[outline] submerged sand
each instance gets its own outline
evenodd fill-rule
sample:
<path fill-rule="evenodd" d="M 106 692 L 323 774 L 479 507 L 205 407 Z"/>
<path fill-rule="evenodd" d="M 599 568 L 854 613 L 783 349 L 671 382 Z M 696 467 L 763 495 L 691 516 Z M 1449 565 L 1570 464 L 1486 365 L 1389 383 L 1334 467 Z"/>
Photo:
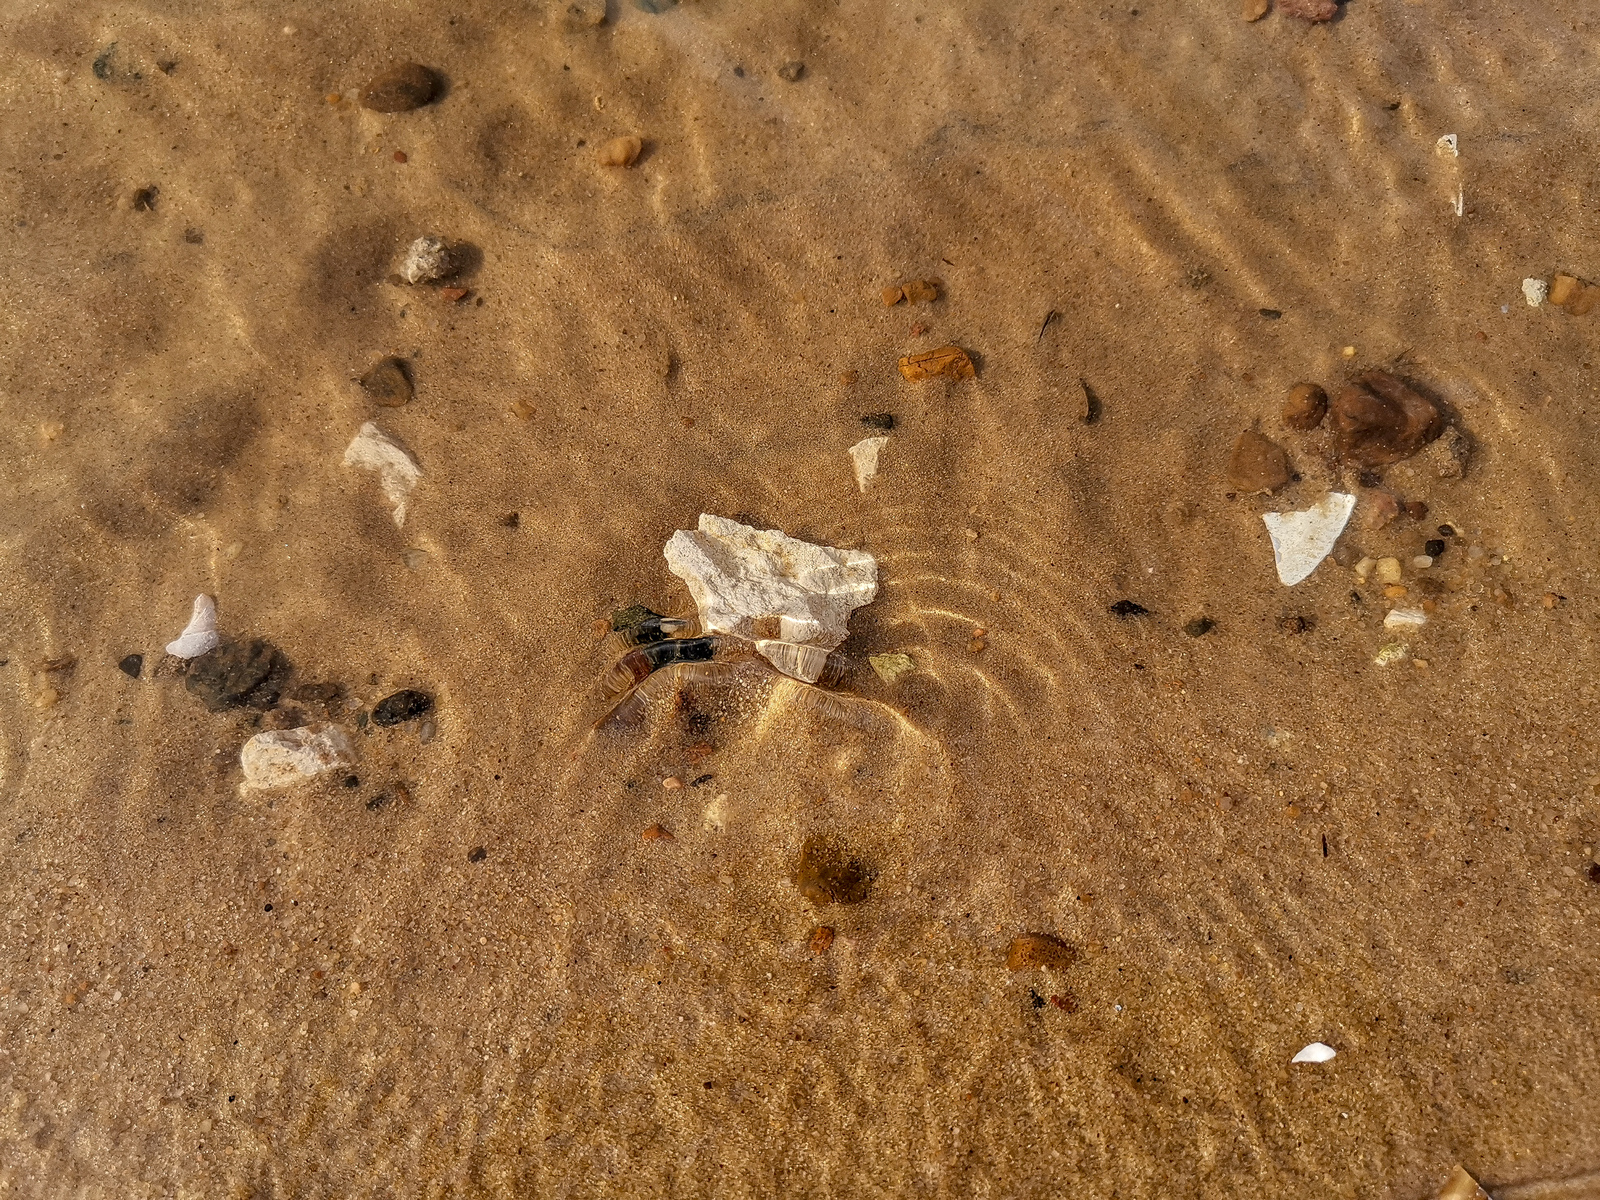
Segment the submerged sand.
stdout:
<path fill-rule="evenodd" d="M 686 3 L 656 15 L 625 4 L 591 27 L 560 3 L 15 4 L 2 30 L 0 338 L 0 1191 L 16 1196 L 1430 1196 L 1458 1160 L 1500 1197 L 1600 1170 L 1596 707 L 1595 321 L 1523 303 L 1524 276 L 1596 275 L 1590 7 L 1354 0 L 1327 26 L 1215 4 Z M 704 511 L 878 556 L 881 585 L 845 650 L 912 656 L 879 721 L 857 728 L 771 688 L 690 697 L 631 732 L 592 734 L 607 660 L 590 625 L 622 605 L 688 606 L 660 551 Z M 414 721 L 360 735 L 358 782 L 241 793 L 239 746 L 283 714 L 205 710 L 162 656 L 198 593 L 214 594 L 225 633 L 269 639 L 307 680 L 341 684 L 355 711 L 404 686 L 435 696 L 433 740 Z M 1474 447 L 1459 478 L 1419 458 L 1362 483 L 1277 415 L 1288 386 L 1378 365 L 1430 386 Z M 1337 485 L 1363 497 L 1340 555 L 1411 558 L 1448 523 L 1448 550 L 1406 581 L 1435 611 L 1405 637 L 1381 626 L 1393 598 L 1333 562 L 1290 590 L 1276 580 L 1261 513 L 1309 506 Z M 816 907 L 793 880 L 803 842 L 825 834 L 876 872 L 864 904 Z M 374 478 L 340 462 L 366 420 L 406 447 L 424 472 L 398 528 Z M 1253 425 L 1288 449 L 1298 479 L 1273 497 L 1239 495 L 1224 474 L 1235 437 Z M 425 109 L 381 116 L 352 101 L 368 76 L 406 58 L 438 70 L 446 93 Z M 420 234 L 466 246 L 462 299 L 386 281 Z M 951 343 L 972 351 L 977 379 L 907 383 L 896 358 Z M 354 381 L 387 354 L 408 361 L 416 397 L 380 409 Z M 897 417 L 874 483 L 859 491 L 847 452 L 875 412 Z M 1078 952 L 1065 970 L 1006 967 L 1018 934 L 1049 933 Z M 940 300 L 885 308 L 883 286 L 937 278 Z M 630 134 L 646 143 L 632 168 L 600 167 L 595 147 Z M 1429 510 L 1371 527 L 1380 491 Z M 1310 1041 L 1338 1049 L 1331 1063 L 1290 1066 Z"/>

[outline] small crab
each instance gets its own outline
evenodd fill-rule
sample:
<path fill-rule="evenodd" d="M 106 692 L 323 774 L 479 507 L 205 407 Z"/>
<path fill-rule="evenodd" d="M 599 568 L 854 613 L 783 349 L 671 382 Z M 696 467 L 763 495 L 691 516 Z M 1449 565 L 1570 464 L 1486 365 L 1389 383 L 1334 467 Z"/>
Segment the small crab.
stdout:
<path fill-rule="evenodd" d="M 638 605 L 614 612 L 603 647 L 610 653 L 623 651 L 603 679 L 603 690 L 610 705 L 594 726 L 598 729 L 638 725 L 653 704 L 674 700 L 684 687 L 699 684 L 733 685 L 742 674 L 778 675 L 783 686 L 796 689 L 801 703 L 857 726 L 865 723 L 871 703 L 835 691 L 852 678 L 856 664 L 850 657 L 813 646 L 763 639 L 753 641 L 724 633 L 703 633 L 696 618 L 664 616 Z"/>

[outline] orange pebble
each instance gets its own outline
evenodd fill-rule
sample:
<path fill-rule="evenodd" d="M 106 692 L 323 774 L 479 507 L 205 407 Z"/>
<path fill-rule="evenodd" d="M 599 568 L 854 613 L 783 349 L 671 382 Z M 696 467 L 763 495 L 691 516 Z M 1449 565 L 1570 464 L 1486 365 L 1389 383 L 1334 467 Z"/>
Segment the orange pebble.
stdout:
<path fill-rule="evenodd" d="M 683 783 L 681 779 L 675 776 L 669 776 L 662 781 L 662 785 L 665 790 L 679 790 L 683 787 Z"/>
<path fill-rule="evenodd" d="M 674 835 L 663 826 L 658 823 L 646 828 L 642 833 L 642 840 L 647 841 L 662 841 L 671 842 L 675 841 Z"/>
<path fill-rule="evenodd" d="M 408 161 L 407 155 L 402 151 L 396 150 L 393 154 L 393 161 L 397 163 L 403 164 Z"/>

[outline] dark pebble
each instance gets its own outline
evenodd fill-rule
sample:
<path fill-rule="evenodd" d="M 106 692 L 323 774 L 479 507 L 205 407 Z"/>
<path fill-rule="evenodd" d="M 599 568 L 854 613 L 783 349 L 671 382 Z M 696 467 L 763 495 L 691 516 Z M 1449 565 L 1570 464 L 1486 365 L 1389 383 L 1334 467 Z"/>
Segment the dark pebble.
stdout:
<path fill-rule="evenodd" d="M 401 359 L 390 357 L 380 360 L 359 379 L 360 386 L 377 405 L 387 407 L 399 407 L 405 405 L 414 396 L 414 389 L 405 364 Z"/>
<path fill-rule="evenodd" d="M 93 60 L 91 69 L 94 76 L 101 80 L 109 80 L 112 73 L 112 60 L 118 43 L 112 42 Z"/>
<path fill-rule="evenodd" d="M 1149 615 L 1149 610 L 1136 602 L 1124 599 L 1110 605 L 1109 610 L 1112 614 L 1122 619 L 1129 619 L 1141 616 Z"/>
<path fill-rule="evenodd" d="M 859 420 L 864 426 L 886 432 L 891 431 L 895 428 L 896 420 L 894 414 L 887 412 L 864 414 Z"/>
<path fill-rule="evenodd" d="M 800 61 L 791 61 L 785 63 L 778 68 L 778 75 L 787 82 L 796 82 L 804 75 L 806 68 L 804 63 Z"/>
<path fill-rule="evenodd" d="M 1330 404 L 1329 423 L 1334 435 L 1334 448 L 1337 459 L 1367 467 L 1384 465 L 1408 458 L 1445 431 L 1445 414 L 1440 404 L 1400 378 L 1378 369 L 1362 373 L 1355 382 L 1338 391 Z"/>
<path fill-rule="evenodd" d="M 857 904 L 867 899 L 873 875 L 870 868 L 843 848 L 824 838 L 812 837 L 804 843 L 796 868 L 795 883 L 806 899 L 815 904 Z"/>
<path fill-rule="evenodd" d="M 137 679 L 141 676 L 143 663 L 143 655 L 138 653 L 125 656 L 118 664 L 119 669 L 131 678 Z"/>
<path fill-rule="evenodd" d="M 343 781 L 343 786 L 353 789 L 360 786 L 360 777 L 354 774 L 350 774 L 345 777 Z"/>
<path fill-rule="evenodd" d="M 367 801 L 365 806 L 368 811 L 376 811 L 384 807 L 388 803 L 391 798 L 390 794 L 386 792 L 380 792 L 372 797 Z"/>
<path fill-rule="evenodd" d="M 1413 500 L 1405 502 L 1404 509 L 1407 516 L 1416 520 L 1424 520 L 1428 514 L 1429 508 L 1425 502 L 1418 500 Z"/>
<path fill-rule="evenodd" d="M 433 706 L 433 698 L 426 693 L 406 688 L 381 699 L 372 711 L 372 721 L 381 726 L 393 726 L 418 717 L 428 712 Z"/>
<path fill-rule="evenodd" d="M 715 775 L 712 773 L 707 773 L 699 776 L 690 782 L 690 787 L 699 787 L 713 780 Z"/>
<path fill-rule="evenodd" d="M 1444 554 L 1447 548 L 1447 543 L 1442 539 L 1437 538 L 1428 540 L 1424 546 L 1424 552 L 1431 557 L 1436 559 Z"/>
<path fill-rule="evenodd" d="M 1258 310 L 1261 317 L 1271 320 L 1277 320 L 1281 318 L 1283 314 L 1280 310 L 1269 308 L 1262 308 Z"/>
<path fill-rule="evenodd" d="M 417 63 L 405 63 L 393 67 L 373 78 L 361 92 L 360 105 L 372 111 L 387 113 L 410 111 L 428 104 L 436 97 L 439 89 L 439 80 L 431 70 Z"/>
<path fill-rule="evenodd" d="M 1586 873 L 1590 883 L 1600 884 L 1600 862 L 1591 862 Z"/>
<path fill-rule="evenodd" d="M 265 639 L 252 639 L 248 641 L 223 644 L 191 660 L 186 672 L 185 688 L 214 712 L 245 706 L 265 711 L 276 704 L 284 684 L 292 669 L 288 659 Z"/>
<path fill-rule="evenodd" d="M 499 519 L 499 524 L 504 527 L 514 529 L 519 527 L 520 523 L 520 514 L 517 512 L 511 512 L 506 514 Z"/>
<path fill-rule="evenodd" d="M 136 190 L 133 195 L 132 204 L 135 211 L 155 211 L 159 189 L 153 185 Z"/>
<path fill-rule="evenodd" d="M 1197 617 L 1186 623 L 1183 631 L 1190 637 L 1196 638 L 1206 635 L 1215 628 L 1216 622 L 1208 617 Z"/>
<path fill-rule="evenodd" d="M 1441 524 L 1438 528 L 1438 533 L 1445 538 L 1457 536 L 1457 532 L 1455 528 L 1448 524 Z"/>
<path fill-rule="evenodd" d="M 1072 966 L 1078 956 L 1075 948 L 1053 935 L 1038 933 L 1025 933 L 1012 939 L 1007 949 L 1006 961 L 1008 969 L 1015 971 L 1033 968 L 1043 968 L 1062 972 Z"/>
<path fill-rule="evenodd" d="M 485 860 L 487 856 L 487 852 L 486 847 L 480 845 L 472 849 L 467 856 L 469 861 L 475 863 L 481 862 Z"/>

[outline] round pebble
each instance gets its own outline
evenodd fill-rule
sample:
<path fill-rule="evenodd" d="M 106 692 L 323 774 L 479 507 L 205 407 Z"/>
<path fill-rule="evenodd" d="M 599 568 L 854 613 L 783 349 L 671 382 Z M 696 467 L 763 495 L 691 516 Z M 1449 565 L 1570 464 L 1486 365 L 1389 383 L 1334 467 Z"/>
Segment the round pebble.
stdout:
<path fill-rule="evenodd" d="M 1328 399 L 1325 390 L 1314 383 L 1302 382 L 1291 388 L 1284 405 L 1282 416 L 1286 425 L 1295 430 L 1304 432 L 1316 428 L 1322 421 L 1328 408 Z"/>
<path fill-rule="evenodd" d="M 414 392 L 404 361 L 394 357 L 388 357 L 379 361 L 360 378 L 359 385 L 372 401 L 382 407 L 402 407 L 413 398 Z"/>
<path fill-rule="evenodd" d="M 627 168 L 633 165 L 642 153 L 643 140 L 636 136 L 621 136 L 609 140 L 600 147 L 597 153 L 598 160 L 603 166 Z"/>

